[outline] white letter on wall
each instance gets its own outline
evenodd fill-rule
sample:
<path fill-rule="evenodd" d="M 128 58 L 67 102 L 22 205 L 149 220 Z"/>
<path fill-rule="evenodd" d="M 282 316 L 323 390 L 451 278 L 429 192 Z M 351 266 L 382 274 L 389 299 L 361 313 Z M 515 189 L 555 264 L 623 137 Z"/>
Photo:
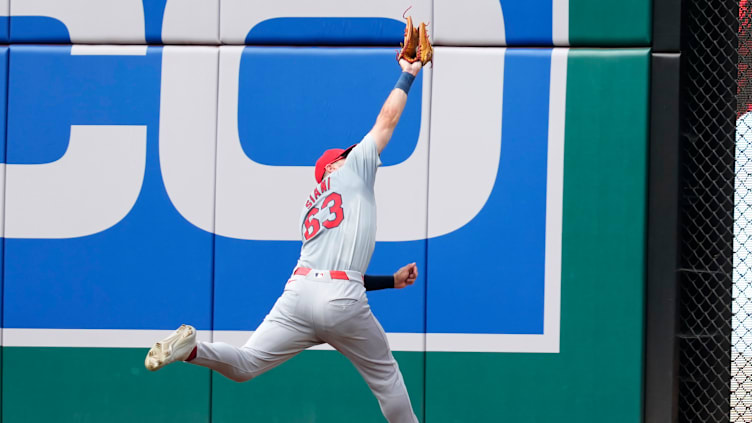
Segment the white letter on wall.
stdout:
<path fill-rule="evenodd" d="M 39 165 L 6 165 L 6 212 L 5 237 L 10 238 L 71 238 L 84 236 L 100 232 L 114 225 L 126 216 L 136 202 L 144 178 L 146 149 L 146 126 L 128 126 L 92 125 L 88 126 L 71 126 L 69 146 L 64 156 L 55 162 Z"/>

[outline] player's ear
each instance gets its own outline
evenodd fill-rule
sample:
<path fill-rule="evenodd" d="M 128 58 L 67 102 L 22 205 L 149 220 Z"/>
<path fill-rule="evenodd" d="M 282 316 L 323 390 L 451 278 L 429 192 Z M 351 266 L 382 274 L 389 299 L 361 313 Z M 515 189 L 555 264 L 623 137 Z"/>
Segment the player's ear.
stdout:
<path fill-rule="evenodd" d="M 339 162 L 339 160 L 337 160 L 325 166 L 325 170 L 326 174 L 328 174 L 332 172 L 337 169 L 336 168 L 335 163 Z"/>
<path fill-rule="evenodd" d="M 325 169 L 324 175 L 323 175 L 322 179 L 326 178 L 329 174 L 331 174 L 333 170 L 332 165 L 333 164 L 327 164 L 324 169 Z"/>

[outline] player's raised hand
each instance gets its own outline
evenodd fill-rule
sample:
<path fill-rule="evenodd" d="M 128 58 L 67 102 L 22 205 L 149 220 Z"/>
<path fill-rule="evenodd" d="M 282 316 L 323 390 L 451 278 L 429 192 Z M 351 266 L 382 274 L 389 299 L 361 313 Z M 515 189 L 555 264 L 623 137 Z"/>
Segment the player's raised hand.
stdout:
<path fill-rule="evenodd" d="M 394 275 L 394 288 L 400 289 L 413 284 L 416 280 L 418 275 L 418 269 L 416 263 L 411 263 L 404 266 L 397 271 Z"/>
<path fill-rule="evenodd" d="M 404 59 L 400 59 L 399 64 L 403 71 L 411 74 L 416 77 L 422 67 L 421 61 L 417 61 L 412 63 Z"/>

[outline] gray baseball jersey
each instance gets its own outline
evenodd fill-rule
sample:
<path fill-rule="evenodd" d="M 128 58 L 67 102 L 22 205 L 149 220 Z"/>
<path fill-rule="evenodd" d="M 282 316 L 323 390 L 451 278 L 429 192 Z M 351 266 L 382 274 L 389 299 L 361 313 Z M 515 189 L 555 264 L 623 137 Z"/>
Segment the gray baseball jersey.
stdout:
<path fill-rule="evenodd" d="M 374 185 L 377 168 L 381 164 L 376 144 L 368 134 L 364 139 L 351 150 L 343 166 L 325 178 L 312 190 L 303 207 L 300 220 L 303 245 L 297 266 L 316 269 L 337 270 L 349 270 L 365 273 L 375 247 L 376 221 L 376 208 L 374 192 Z"/>

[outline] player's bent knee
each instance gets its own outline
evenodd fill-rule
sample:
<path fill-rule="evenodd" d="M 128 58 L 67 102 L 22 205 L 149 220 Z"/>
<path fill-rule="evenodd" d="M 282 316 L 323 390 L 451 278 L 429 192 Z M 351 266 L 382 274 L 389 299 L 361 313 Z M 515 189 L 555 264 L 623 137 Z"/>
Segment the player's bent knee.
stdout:
<path fill-rule="evenodd" d="M 226 367 L 222 369 L 214 369 L 218 372 L 225 377 L 232 381 L 240 383 L 249 381 L 257 375 L 255 373 L 243 371 L 239 369 L 235 368 L 228 368 Z"/>
<path fill-rule="evenodd" d="M 241 383 L 246 382 L 251 380 L 256 376 L 252 374 L 240 373 L 235 373 L 237 374 L 230 375 L 226 375 L 229 379 L 235 382 Z"/>

